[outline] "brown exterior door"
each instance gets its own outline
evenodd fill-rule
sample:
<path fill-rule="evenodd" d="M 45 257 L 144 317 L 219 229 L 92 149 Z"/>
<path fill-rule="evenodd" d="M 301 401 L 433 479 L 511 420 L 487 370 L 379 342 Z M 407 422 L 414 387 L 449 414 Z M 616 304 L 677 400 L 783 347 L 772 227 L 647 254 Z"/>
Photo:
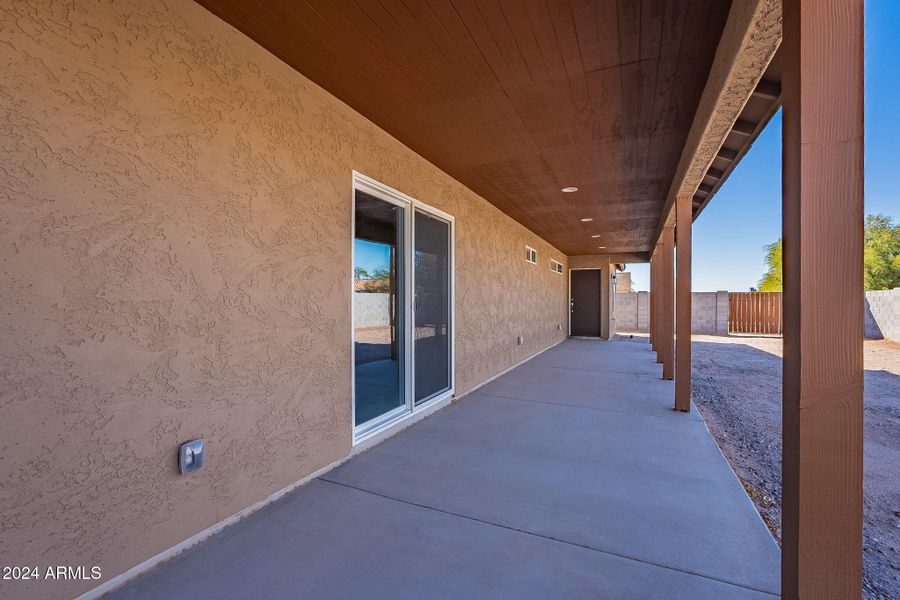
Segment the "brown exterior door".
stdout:
<path fill-rule="evenodd" d="M 570 336 L 578 336 L 601 337 L 601 277 L 602 271 L 598 269 L 588 270 L 571 270 L 571 296 L 570 300 L 571 322 Z"/>

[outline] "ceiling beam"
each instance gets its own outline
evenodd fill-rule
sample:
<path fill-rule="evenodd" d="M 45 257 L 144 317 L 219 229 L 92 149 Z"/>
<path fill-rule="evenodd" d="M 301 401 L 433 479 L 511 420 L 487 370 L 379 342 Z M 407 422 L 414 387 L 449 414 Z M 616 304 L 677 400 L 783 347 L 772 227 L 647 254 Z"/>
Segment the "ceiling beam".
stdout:
<path fill-rule="evenodd" d="M 745 136 L 751 136 L 755 134 L 758 124 L 744 119 L 738 119 L 735 123 L 732 129 L 732 133 L 734 133 Z"/>
<path fill-rule="evenodd" d="M 733 161 L 738 157 L 737 151 L 722 148 L 722 144 L 733 128 L 742 110 L 754 92 L 772 93 L 772 86 L 758 86 L 765 71 L 780 45 L 782 33 L 781 18 L 781 0 L 734 0 L 700 101 L 654 235 L 647 243 L 653 248 L 661 235 L 664 227 L 674 225 L 674 203 L 677 196 L 694 196 L 715 157 Z"/>
<path fill-rule="evenodd" d="M 737 150 L 721 147 L 716 153 L 716 158 L 723 159 L 727 161 L 732 162 L 737 158 L 738 152 Z"/>
<path fill-rule="evenodd" d="M 780 98 L 781 94 L 781 86 L 780 82 L 766 80 L 760 80 L 753 92 L 754 96 L 769 100 L 776 100 Z"/>

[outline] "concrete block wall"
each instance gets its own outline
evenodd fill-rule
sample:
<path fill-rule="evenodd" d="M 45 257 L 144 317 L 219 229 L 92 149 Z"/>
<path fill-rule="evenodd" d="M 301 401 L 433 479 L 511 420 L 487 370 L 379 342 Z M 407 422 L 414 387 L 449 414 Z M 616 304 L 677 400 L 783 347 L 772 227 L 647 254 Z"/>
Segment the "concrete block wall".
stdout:
<path fill-rule="evenodd" d="M 866 338 L 879 339 L 889 339 L 895 341 L 900 341 L 900 287 L 891 290 L 865 291 L 865 298 L 866 302 L 864 328 Z"/>
<path fill-rule="evenodd" d="M 636 293 L 637 297 L 637 327 L 639 331 L 649 331 L 650 308 L 649 301 L 650 297 L 649 292 L 642 291 Z"/>
<path fill-rule="evenodd" d="M 389 325 L 389 314 L 390 296 L 388 293 L 354 292 L 353 297 L 354 323 L 354 328 L 376 327 Z"/>
<path fill-rule="evenodd" d="M 715 333 L 718 335 L 728 335 L 729 306 L 729 292 L 720 290 L 716 292 L 716 329 Z"/>
<path fill-rule="evenodd" d="M 716 292 L 693 292 L 692 297 L 691 324 L 691 330 L 693 333 L 714 334 L 717 332 L 717 296 Z"/>
<path fill-rule="evenodd" d="M 692 333 L 711 334 L 725 335 L 728 331 L 728 291 L 720 291 L 716 292 L 692 292 Z M 617 296 L 616 318 L 619 331 L 628 331 L 645 332 L 649 330 L 649 306 L 650 296 L 648 292 L 619 292 Z"/>
<path fill-rule="evenodd" d="M 620 292 L 616 294 L 616 319 L 618 330 L 634 331 L 638 330 L 638 315 L 637 304 L 638 302 L 637 293 L 625 292 Z"/>

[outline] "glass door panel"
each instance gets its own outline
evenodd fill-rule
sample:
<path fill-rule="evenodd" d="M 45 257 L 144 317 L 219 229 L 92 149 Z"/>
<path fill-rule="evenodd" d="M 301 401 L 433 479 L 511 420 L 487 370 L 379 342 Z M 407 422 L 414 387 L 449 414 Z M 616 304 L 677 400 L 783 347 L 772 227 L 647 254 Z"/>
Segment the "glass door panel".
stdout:
<path fill-rule="evenodd" d="M 405 381 L 405 330 L 404 208 L 357 190 L 355 194 L 354 280 L 354 363 L 355 383 L 354 426 L 377 420 L 406 406 Z"/>
<path fill-rule="evenodd" d="M 414 366 L 414 388 L 416 404 L 423 402 L 451 388 L 450 266 L 450 223 L 418 210 L 415 212 L 414 233 L 414 330 L 413 334 Z"/>

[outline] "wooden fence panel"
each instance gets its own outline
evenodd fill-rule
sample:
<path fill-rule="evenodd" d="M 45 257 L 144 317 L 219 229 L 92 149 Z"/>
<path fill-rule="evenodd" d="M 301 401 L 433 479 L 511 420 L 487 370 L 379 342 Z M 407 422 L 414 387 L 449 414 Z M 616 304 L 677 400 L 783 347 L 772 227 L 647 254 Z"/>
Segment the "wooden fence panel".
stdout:
<path fill-rule="evenodd" d="M 730 292 L 729 297 L 729 306 L 728 329 L 729 333 L 774 334 L 783 334 L 782 309 L 782 292 Z"/>

